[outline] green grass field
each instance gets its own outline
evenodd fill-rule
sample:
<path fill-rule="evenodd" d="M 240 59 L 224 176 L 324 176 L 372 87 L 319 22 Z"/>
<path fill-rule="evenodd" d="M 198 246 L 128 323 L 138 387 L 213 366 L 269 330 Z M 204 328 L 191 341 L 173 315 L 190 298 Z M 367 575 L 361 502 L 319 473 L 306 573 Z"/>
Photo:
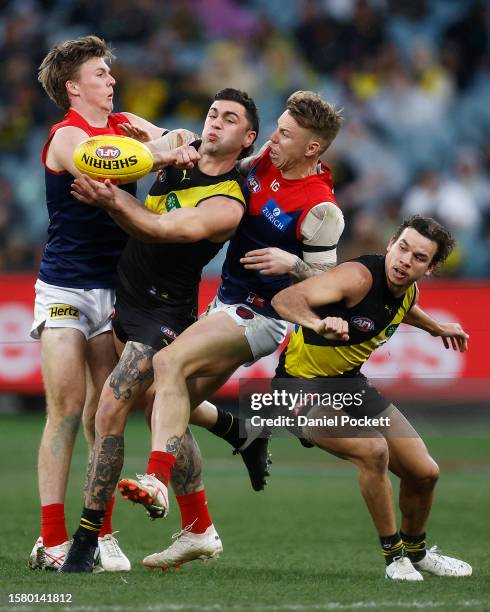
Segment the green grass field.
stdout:
<path fill-rule="evenodd" d="M 27 557 L 39 531 L 38 503 L 36 477 L 36 454 L 44 417 L 38 415 L 0 417 L 0 466 L 3 497 L 0 504 L 1 544 L 0 549 L 0 610 L 42 609 L 43 605 L 8 604 L 8 593 L 72 593 L 72 603 L 64 609 L 90 612 L 94 610 L 217 610 L 396 610 L 401 609 L 490 610 L 489 493 L 490 452 L 488 438 L 431 438 L 426 441 L 443 469 L 429 531 L 430 541 L 473 564 L 473 577 L 461 579 L 427 577 L 423 583 L 403 584 L 383 580 L 383 564 L 375 532 L 358 491 L 356 470 L 350 465 L 315 449 L 305 450 L 294 439 L 282 438 L 273 441 L 273 474 L 266 492 L 253 493 L 240 458 L 231 456 L 230 448 L 206 432 L 197 432 L 205 459 L 205 475 L 210 509 L 226 550 L 219 561 L 207 564 L 195 561 L 174 572 L 148 571 L 139 563 L 144 556 L 168 546 L 171 534 L 180 529 L 179 516 L 175 502 L 166 521 L 147 521 L 141 508 L 118 499 L 115 512 L 115 528 L 120 530 L 119 541 L 134 565 L 129 574 L 64 575 L 48 572 L 33 572 L 27 568 Z M 150 441 L 140 416 L 133 417 L 127 426 L 125 475 L 144 470 Z M 86 456 L 85 443 L 81 435 L 74 456 L 67 506 L 69 530 L 74 531 L 82 504 L 81 492 Z"/>

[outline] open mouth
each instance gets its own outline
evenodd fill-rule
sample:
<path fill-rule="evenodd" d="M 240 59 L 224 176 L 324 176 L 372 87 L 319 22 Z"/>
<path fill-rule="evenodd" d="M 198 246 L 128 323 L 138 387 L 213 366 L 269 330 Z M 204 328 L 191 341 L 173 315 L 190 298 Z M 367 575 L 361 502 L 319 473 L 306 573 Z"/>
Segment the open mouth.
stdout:
<path fill-rule="evenodd" d="M 395 277 L 399 280 L 403 280 L 407 278 L 407 273 L 403 271 L 399 268 L 397 267 L 393 267 L 392 269 Z"/>

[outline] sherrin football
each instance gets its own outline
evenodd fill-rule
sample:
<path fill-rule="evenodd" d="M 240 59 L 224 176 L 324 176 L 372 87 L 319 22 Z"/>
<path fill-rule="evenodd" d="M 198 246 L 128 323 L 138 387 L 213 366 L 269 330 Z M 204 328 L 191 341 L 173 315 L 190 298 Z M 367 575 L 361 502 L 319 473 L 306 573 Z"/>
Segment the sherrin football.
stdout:
<path fill-rule="evenodd" d="M 142 143 L 134 139 L 125 136 L 111 135 L 100 135 L 89 138 L 78 145 L 73 154 L 73 161 L 78 170 L 96 180 L 110 179 L 114 184 L 124 184 L 136 181 L 149 173 L 153 165 L 153 156 L 149 149 Z"/>

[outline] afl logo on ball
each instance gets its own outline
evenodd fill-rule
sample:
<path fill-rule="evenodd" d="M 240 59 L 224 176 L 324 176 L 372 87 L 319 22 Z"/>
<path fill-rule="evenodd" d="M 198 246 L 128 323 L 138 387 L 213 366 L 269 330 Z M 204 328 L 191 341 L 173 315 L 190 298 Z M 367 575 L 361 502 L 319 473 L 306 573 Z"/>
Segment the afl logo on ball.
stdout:
<path fill-rule="evenodd" d="M 358 316 L 351 318 L 350 322 L 356 329 L 362 332 L 368 332 L 374 330 L 374 322 L 370 319 L 366 317 Z"/>
<path fill-rule="evenodd" d="M 102 159 L 115 159 L 119 157 L 121 153 L 117 147 L 111 146 L 99 146 L 95 151 L 96 156 Z"/>
<path fill-rule="evenodd" d="M 260 192 L 261 188 L 261 186 L 260 182 L 254 175 L 250 175 L 247 179 L 247 186 L 250 192 L 255 193 L 256 193 Z"/>

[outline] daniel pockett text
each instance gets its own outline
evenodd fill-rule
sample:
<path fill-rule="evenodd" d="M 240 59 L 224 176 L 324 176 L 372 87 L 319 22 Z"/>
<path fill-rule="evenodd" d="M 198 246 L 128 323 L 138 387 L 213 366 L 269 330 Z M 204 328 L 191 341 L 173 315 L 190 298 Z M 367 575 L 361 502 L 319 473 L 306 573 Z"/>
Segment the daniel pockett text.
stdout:
<path fill-rule="evenodd" d="M 354 393 L 337 392 L 333 393 L 305 392 L 301 390 L 293 392 L 277 389 L 267 393 L 261 393 L 255 392 L 250 395 L 250 407 L 253 412 L 263 411 L 263 414 L 252 414 L 251 419 L 251 425 L 259 427 L 326 427 L 330 428 L 347 427 L 390 427 L 390 420 L 389 416 L 380 416 L 376 417 L 360 416 L 355 417 L 348 414 L 332 414 L 331 411 L 339 411 L 351 408 L 359 408 L 363 405 L 364 390 Z M 324 415 L 312 417 L 308 416 L 308 409 L 312 407 L 329 409 L 330 413 Z M 280 411 L 279 415 L 271 416 L 270 412 L 274 413 Z"/>

